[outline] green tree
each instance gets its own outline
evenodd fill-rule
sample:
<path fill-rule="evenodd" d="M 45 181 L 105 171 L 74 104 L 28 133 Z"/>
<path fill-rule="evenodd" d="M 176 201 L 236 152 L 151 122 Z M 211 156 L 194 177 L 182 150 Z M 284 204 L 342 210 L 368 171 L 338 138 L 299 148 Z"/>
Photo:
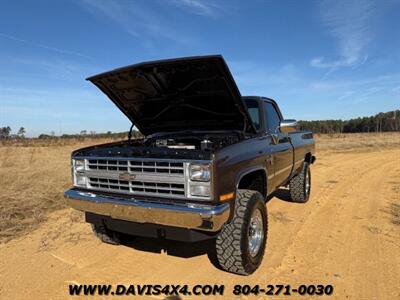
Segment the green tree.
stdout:
<path fill-rule="evenodd" d="M 10 130 L 12 129 L 8 126 L 4 127 L 1 127 L 0 130 L 0 138 L 7 138 L 9 137 L 12 130 Z"/>
<path fill-rule="evenodd" d="M 25 136 L 26 131 L 24 127 L 20 127 L 20 128 L 17 133 L 17 134 L 19 137 L 24 138 Z"/>

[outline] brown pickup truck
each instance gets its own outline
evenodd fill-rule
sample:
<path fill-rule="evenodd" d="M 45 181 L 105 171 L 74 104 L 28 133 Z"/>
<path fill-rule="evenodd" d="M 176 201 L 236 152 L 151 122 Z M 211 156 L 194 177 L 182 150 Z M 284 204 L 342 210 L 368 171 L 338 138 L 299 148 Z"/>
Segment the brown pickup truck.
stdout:
<path fill-rule="evenodd" d="M 293 202 L 306 202 L 309 198 L 311 186 L 310 165 L 315 161 L 313 133 L 296 130 L 296 120 L 284 120 L 276 102 L 272 99 L 258 96 L 242 97 L 222 56 L 205 56 L 148 62 L 129 66 L 87 78 L 111 99 L 114 103 L 132 122 L 145 138 L 138 140 L 127 139 L 123 141 L 93 146 L 77 150 L 72 153 L 72 167 L 73 187 L 65 192 L 69 205 L 84 212 L 96 235 L 104 242 L 119 244 L 121 233 L 126 234 L 189 241 L 214 239 L 219 264 L 224 270 L 245 275 L 253 273 L 261 263 L 265 251 L 267 236 L 267 220 L 266 199 L 279 187 L 287 185 Z"/>

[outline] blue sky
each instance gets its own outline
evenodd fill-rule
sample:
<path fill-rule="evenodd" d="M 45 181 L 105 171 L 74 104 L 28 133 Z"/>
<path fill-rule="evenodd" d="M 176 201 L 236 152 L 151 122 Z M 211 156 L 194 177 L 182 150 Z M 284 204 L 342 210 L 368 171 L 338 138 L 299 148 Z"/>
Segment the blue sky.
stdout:
<path fill-rule="evenodd" d="M 85 130 L 98 132 L 127 130 L 130 125 L 126 117 L 113 106 L 106 96 L 84 79 L 89 76 L 118 67 L 147 60 L 209 54 L 223 54 L 243 95 L 259 95 L 271 97 L 277 100 L 286 118 L 307 119 L 348 118 L 368 115 L 400 108 L 400 1 L 393 0 L 375 1 L 348 0 L 330 1 L 213 1 L 187 0 L 109 1 L 105 0 L 35 1 L 0 1 L 0 126 L 10 125 L 15 132 L 20 126 L 26 127 L 28 136 L 35 136 L 41 133 L 75 133 Z"/>

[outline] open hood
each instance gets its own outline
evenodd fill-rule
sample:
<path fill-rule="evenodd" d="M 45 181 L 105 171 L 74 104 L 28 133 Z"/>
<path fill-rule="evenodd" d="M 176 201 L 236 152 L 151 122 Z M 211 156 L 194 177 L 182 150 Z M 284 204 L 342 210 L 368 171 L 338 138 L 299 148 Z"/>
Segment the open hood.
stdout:
<path fill-rule="evenodd" d="M 141 63 L 121 68 L 94 76 L 87 79 L 94 84 L 107 95 L 144 135 L 162 132 L 189 130 L 243 130 L 255 132 L 252 122 L 233 78 L 222 56 L 212 56 L 192 57 Z"/>

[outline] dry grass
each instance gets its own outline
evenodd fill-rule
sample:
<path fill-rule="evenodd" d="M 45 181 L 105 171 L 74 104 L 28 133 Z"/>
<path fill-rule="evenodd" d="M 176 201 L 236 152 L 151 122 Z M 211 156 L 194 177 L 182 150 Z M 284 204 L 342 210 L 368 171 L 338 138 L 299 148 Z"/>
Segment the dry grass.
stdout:
<path fill-rule="evenodd" d="M 0 147 L 49 147 L 71 146 L 82 145 L 93 145 L 101 143 L 111 142 L 116 141 L 122 139 L 110 138 L 103 138 L 83 137 L 78 138 L 60 138 L 38 139 L 14 139 L 0 140 Z"/>
<path fill-rule="evenodd" d="M 66 144 L 55 143 L 52 140 L 50 146 L 43 146 L 44 141 L 29 141 L 30 145 L 19 142 L 13 145 L 9 143 L 0 147 L 0 243 L 19 236 L 32 229 L 45 220 L 48 213 L 55 210 L 65 207 L 63 195 L 64 190 L 70 186 L 71 179 L 70 164 L 70 157 L 72 150 L 92 144 L 97 144 L 107 141 L 97 139 L 88 141 L 76 141 L 74 142 L 62 141 Z"/>
<path fill-rule="evenodd" d="M 392 216 L 392 223 L 396 225 L 400 225 L 400 204 L 398 203 L 391 203 L 390 208 L 390 212 Z"/>
<path fill-rule="evenodd" d="M 112 140 L 87 139 L 89 140 L 41 140 L 20 141 L 15 143 L 9 142 L 0 145 L 0 243 L 5 242 L 22 235 L 34 229 L 45 220 L 48 214 L 53 211 L 65 207 L 63 193 L 70 185 L 70 154 L 72 150 L 93 144 L 107 142 Z M 367 150 L 371 151 L 389 147 L 400 147 L 400 133 L 387 133 L 383 134 L 363 134 L 327 135 L 317 136 L 317 150 L 338 151 L 362 151 Z"/>
<path fill-rule="evenodd" d="M 344 134 L 333 134 L 315 135 L 317 148 L 317 151 L 326 151 L 338 152 L 355 151 L 353 150 L 362 151 L 379 151 L 380 149 L 395 148 L 400 148 L 400 132 L 388 132 L 386 133 L 366 133 Z"/>

